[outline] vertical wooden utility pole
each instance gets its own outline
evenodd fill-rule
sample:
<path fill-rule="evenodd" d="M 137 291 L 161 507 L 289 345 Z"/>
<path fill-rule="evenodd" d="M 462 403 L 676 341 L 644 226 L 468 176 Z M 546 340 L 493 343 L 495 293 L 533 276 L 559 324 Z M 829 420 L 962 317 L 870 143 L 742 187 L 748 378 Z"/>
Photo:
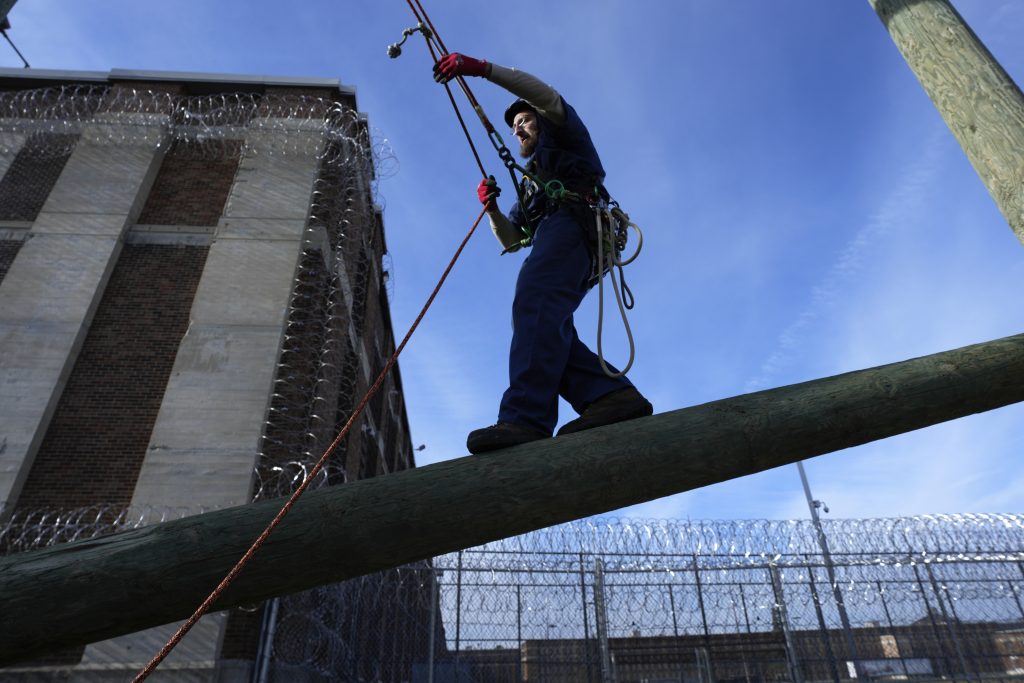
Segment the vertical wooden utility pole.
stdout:
<path fill-rule="evenodd" d="M 955 136 L 1020 241 L 1024 244 L 1024 97 L 1020 89 L 977 37 L 948 0 L 869 0 L 902 54 Z"/>

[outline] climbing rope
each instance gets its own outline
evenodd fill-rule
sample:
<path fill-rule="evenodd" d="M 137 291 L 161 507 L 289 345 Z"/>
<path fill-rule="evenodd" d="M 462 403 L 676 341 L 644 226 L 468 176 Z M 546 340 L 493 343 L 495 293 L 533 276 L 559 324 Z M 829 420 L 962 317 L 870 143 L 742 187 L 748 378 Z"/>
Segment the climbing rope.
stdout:
<path fill-rule="evenodd" d="M 635 343 L 625 310 L 633 308 L 634 303 L 632 294 L 625 282 L 623 267 L 631 263 L 638 257 L 643 245 L 643 232 L 618 206 L 610 210 L 605 206 L 594 206 L 595 226 L 597 236 L 598 268 L 597 273 L 599 296 L 597 343 L 598 357 L 602 369 L 606 375 L 612 378 L 622 377 L 629 371 L 635 359 Z M 629 348 L 628 362 L 621 371 L 615 372 L 606 363 L 603 352 L 604 282 L 604 270 L 608 273 L 627 337 Z M 614 226 L 622 226 L 622 234 L 631 227 L 636 231 L 638 238 L 637 250 L 629 258 L 622 260 L 620 254 L 625 241 L 625 234 L 620 236 Z M 617 267 L 619 271 L 619 280 L 616 282 L 615 271 Z"/>
<path fill-rule="evenodd" d="M 206 614 L 211 606 L 230 585 L 315 479 L 330 457 L 347 435 L 369 401 L 376 393 L 395 364 L 399 356 L 429 309 L 465 247 L 485 214 L 482 210 L 456 251 L 424 305 L 405 336 L 339 433 L 322 454 L 316 464 L 309 472 L 278 513 L 227 575 L 186 622 L 177 631 L 168 642 L 135 678 L 132 683 L 143 682 L 167 656 L 202 616 Z"/>

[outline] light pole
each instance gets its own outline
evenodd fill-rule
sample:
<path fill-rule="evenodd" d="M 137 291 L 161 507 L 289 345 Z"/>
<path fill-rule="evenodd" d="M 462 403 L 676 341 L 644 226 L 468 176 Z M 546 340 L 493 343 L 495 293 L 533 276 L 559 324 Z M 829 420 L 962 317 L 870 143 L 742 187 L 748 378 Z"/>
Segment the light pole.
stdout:
<path fill-rule="evenodd" d="M 809 509 L 817 540 L 823 556 L 826 573 L 833 593 L 844 634 L 849 654 L 853 662 L 857 678 L 863 677 L 863 672 L 860 664 L 856 646 L 841 590 L 836 580 L 834 569 L 828 544 L 817 509 L 821 507 L 828 513 L 828 507 L 822 502 L 813 498 L 802 461 L 797 461 L 797 466 Z"/>

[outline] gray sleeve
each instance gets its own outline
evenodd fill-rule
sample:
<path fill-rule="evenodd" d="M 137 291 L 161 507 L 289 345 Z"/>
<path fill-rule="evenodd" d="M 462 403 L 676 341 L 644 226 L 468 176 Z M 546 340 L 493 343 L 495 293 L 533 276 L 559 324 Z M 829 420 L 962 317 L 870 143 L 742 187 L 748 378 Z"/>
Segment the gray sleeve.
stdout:
<path fill-rule="evenodd" d="M 487 213 L 492 231 L 502 247 L 504 253 L 517 251 L 524 236 L 522 232 L 512 224 L 508 218 L 499 211 L 491 211 Z"/>
<path fill-rule="evenodd" d="M 557 125 L 565 123 L 565 111 L 561 95 L 553 88 L 527 72 L 491 63 L 487 76 L 488 80 L 504 88 L 513 94 L 525 100 L 535 108 L 539 114 Z"/>

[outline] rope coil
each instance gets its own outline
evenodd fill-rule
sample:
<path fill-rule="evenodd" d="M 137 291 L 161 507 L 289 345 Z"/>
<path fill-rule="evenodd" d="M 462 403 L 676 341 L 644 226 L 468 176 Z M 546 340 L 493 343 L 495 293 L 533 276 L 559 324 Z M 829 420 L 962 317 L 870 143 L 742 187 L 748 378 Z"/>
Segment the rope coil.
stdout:
<path fill-rule="evenodd" d="M 632 294 L 625 282 L 623 268 L 637 258 L 643 246 L 643 234 L 639 227 L 629 219 L 628 215 L 616 207 L 610 210 L 605 206 L 593 206 L 598 251 L 597 274 L 599 297 L 597 344 L 597 353 L 600 365 L 605 374 L 612 378 L 623 377 L 633 365 L 635 358 L 635 343 L 626 311 L 633 308 L 634 302 Z M 622 370 L 615 372 L 608 365 L 603 354 L 604 282 L 605 271 L 609 277 L 627 337 L 629 348 L 628 362 Z M 624 238 L 620 247 L 614 226 L 618 224 L 624 226 L 625 231 L 631 226 L 638 234 L 638 245 L 633 255 L 623 261 L 620 256 L 621 250 L 624 245 Z M 619 269 L 619 278 L 616 282 L 615 267 Z M 610 231 L 606 233 L 605 228 L 607 224 Z"/>

